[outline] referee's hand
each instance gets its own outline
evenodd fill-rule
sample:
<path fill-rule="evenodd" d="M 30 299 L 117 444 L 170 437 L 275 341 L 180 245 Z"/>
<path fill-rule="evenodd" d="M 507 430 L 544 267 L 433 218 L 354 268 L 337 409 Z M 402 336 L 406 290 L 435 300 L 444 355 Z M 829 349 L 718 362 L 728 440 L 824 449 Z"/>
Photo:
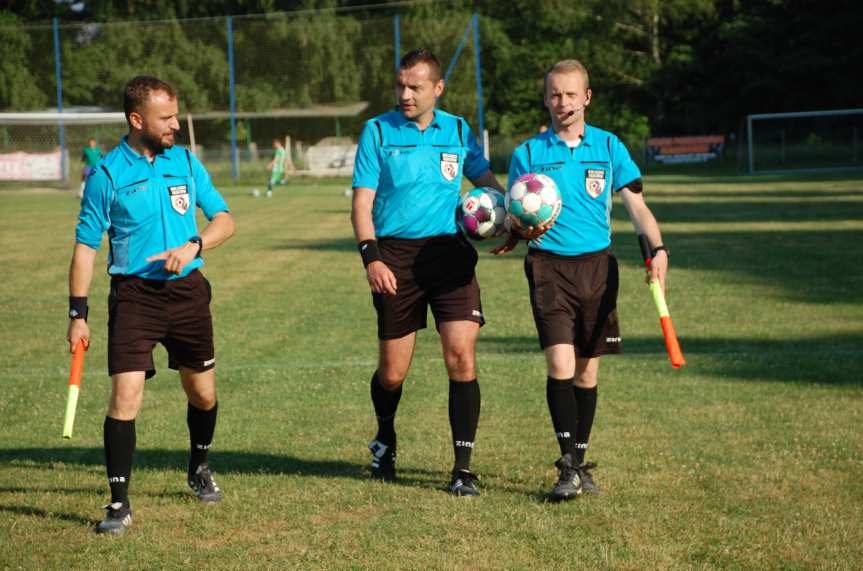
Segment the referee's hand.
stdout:
<path fill-rule="evenodd" d="M 507 253 L 513 250 L 517 245 L 521 238 L 519 234 L 512 229 L 507 236 L 506 241 L 494 248 L 489 252 L 495 255 L 499 255 Z"/>
<path fill-rule="evenodd" d="M 525 239 L 529 241 L 539 240 L 554 224 L 555 221 L 551 221 L 537 226 L 531 226 L 524 228 L 520 228 L 513 225 L 513 230 L 521 235 Z"/>
<path fill-rule="evenodd" d="M 146 258 L 146 262 L 151 262 L 164 260 L 164 270 L 177 275 L 181 274 L 183 268 L 197 256 L 199 249 L 197 245 L 191 242 L 186 242 L 185 244 Z"/>
<path fill-rule="evenodd" d="M 667 252 L 663 250 L 659 250 L 651 260 L 650 269 L 646 276 L 646 280 L 649 286 L 651 281 L 658 281 L 664 294 L 666 291 L 666 277 L 669 262 Z"/>
<path fill-rule="evenodd" d="M 397 281 L 392 271 L 381 261 L 373 261 L 366 267 L 367 277 L 372 292 L 380 294 L 391 295 L 395 295 L 397 291 Z"/>
<path fill-rule="evenodd" d="M 82 319 L 70 319 L 70 321 L 67 333 L 67 340 L 69 343 L 69 347 L 70 353 L 74 353 L 75 348 L 79 342 L 83 342 L 86 348 L 89 344 L 90 330 L 86 320 Z"/>

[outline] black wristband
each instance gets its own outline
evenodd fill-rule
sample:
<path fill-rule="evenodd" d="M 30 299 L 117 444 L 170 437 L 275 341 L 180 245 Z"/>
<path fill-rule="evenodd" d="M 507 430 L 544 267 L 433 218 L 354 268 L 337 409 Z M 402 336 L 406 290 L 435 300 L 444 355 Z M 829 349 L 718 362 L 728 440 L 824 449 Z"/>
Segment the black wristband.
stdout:
<path fill-rule="evenodd" d="M 201 257 L 201 254 L 203 249 L 203 245 L 202 240 L 200 236 L 193 236 L 193 237 L 189 239 L 189 242 L 196 244 L 198 247 L 198 251 L 196 255 L 196 259 L 197 258 Z"/>
<path fill-rule="evenodd" d="M 359 242 L 358 247 L 363 263 L 364 267 L 366 267 L 371 263 L 375 261 L 380 261 L 381 259 L 377 241 L 372 239 L 373 240 L 366 240 Z"/>
<path fill-rule="evenodd" d="M 670 258 L 670 254 L 668 249 L 665 245 L 661 244 L 660 245 L 652 249 L 652 257 L 656 257 L 655 256 L 658 251 L 665 251 L 666 255 L 666 256 Z"/>
<path fill-rule="evenodd" d="M 87 296 L 81 297 L 69 296 L 69 311 L 68 315 L 70 319 L 83 319 L 86 321 L 88 314 L 88 306 L 87 302 L 88 300 Z"/>

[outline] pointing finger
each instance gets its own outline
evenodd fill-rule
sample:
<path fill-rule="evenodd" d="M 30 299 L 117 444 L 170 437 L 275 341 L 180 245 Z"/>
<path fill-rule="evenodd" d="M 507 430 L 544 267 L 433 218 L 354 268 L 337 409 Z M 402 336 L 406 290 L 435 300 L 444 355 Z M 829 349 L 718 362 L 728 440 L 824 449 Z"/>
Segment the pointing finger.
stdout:
<path fill-rule="evenodd" d="M 146 259 L 147 262 L 151 262 L 159 260 L 166 260 L 168 256 L 168 252 L 166 251 L 158 254 L 156 254 L 147 258 Z"/>

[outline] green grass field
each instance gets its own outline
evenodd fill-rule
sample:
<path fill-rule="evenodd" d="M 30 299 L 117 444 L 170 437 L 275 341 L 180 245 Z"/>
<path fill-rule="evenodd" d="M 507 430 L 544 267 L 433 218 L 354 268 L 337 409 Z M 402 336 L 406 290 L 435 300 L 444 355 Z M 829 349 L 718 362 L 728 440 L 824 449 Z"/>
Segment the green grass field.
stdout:
<path fill-rule="evenodd" d="M 138 447 L 131 488 L 135 525 L 124 538 L 107 539 L 92 533 L 107 497 L 101 432 L 109 386 L 105 358 L 107 283 L 102 249 L 91 294 L 92 337 L 73 440 L 60 439 L 69 358 L 65 342 L 66 279 L 78 203 L 69 193 L 0 191 L 0 299 L 0 569 L 68 568 L 532 569 L 855 569 L 863 565 L 863 381 L 863 180 L 834 177 L 711 178 L 663 175 L 647 178 L 647 195 L 673 254 L 668 298 L 689 366 L 674 372 L 665 358 L 657 317 L 647 292 L 633 232 L 620 203 L 614 209 L 615 247 L 621 263 L 621 316 L 626 354 L 601 363 L 599 410 L 588 457 L 601 465 L 594 475 L 607 493 L 557 506 L 543 501 L 556 475 L 557 448 L 545 403 L 544 362 L 535 339 L 520 251 L 502 258 L 482 254 L 478 268 L 487 318 L 478 349 L 483 404 L 473 468 L 481 475 L 482 498 L 454 499 L 443 491 L 452 461 L 446 410 L 447 379 L 434 329 L 422 332 L 398 417 L 400 484 L 384 485 L 366 479 L 367 445 L 375 430 L 367 386 L 376 358 L 375 317 L 350 228 L 346 181 L 296 181 L 271 200 L 249 198 L 246 188 L 223 187 L 238 224 L 235 239 L 208 255 L 205 272 L 213 284 L 221 416 L 211 460 L 226 499 L 218 506 L 200 506 L 185 485 L 187 438 L 183 393 L 161 347 L 156 351 L 159 374 L 149 383 L 138 423 Z"/>

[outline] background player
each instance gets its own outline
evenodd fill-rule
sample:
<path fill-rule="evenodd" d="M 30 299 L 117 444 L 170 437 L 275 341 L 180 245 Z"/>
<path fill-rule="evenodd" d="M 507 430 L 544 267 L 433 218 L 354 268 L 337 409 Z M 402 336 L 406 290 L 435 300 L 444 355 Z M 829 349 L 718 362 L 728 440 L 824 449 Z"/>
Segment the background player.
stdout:
<path fill-rule="evenodd" d="M 396 87 L 399 108 L 368 121 L 361 135 L 354 168 L 352 221 L 378 318 L 379 356 L 378 367 L 371 380 L 371 395 L 378 421 L 378 433 L 370 445 L 373 476 L 387 481 L 395 478 L 396 443 L 394 420 L 415 347 L 416 331 L 426 327 L 427 308 L 431 306 L 441 340 L 445 365 L 449 376 L 449 412 L 455 459 L 449 491 L 458 496 L 474 496 L 479 494 L 469 467 L 480 410 L 480 394 L 475 365 L 475 344 L 480 326 L 484 323 L 479 289 L 474 270 L 478 258 L 475 250 L 457 230 L 454 212 L 459 199 L 462 174 L 476 185 L 501 189 L 464 119 L 434 108 L 445 87 L 439 62 L 429 50 L 419 49 L 406 54 L 400 62 Z"/>
<path fill-rule="evenodd" d="M 564 60 L 554 65 L 546 75 L 544 100 L 550 114 L 552 128 L 533 137 L 515 149 L 510 163 L 509 184 L 522 174 L 533 172 L 548 175 L 557 183 L 563 197 L 563 208 L 555 224 L 540 237 L 530 242 L 525 265 L 535 323 L 547 364 L 547 402 L 562 456 L 556 463 L 561 475 L 550 496 L 555 501 L 572 499 L 583 491 L 596 494 L 601 491 L 593 480 L 591 470 L 597 466 L 584 461 L 596 409 L 599 356 L 622 351 L 616 307 L 618 288 L 618 265 L 610 250 L 612 194 L 619 193 L 638 234 L 645 234 L 654 246 L 652 272 L 664 288 L 669 259 L 657 222 L 643 199 L 641 174 L 625 147 L 615 135 L 585 123 L 585 112 L 592 97 L 587 70 L 577 60 Z M 512 239 L 495 252 L 509 251 L 516 243 Z"/>
<path fill-rule="evenodd" d="M 281 183 L 285 174 L 286 151 L 281 140 L 277 138 L 273 140 L 274 152 L 274 158 L 268 164 L 268 169 L 271 172 L 267 187 L 267 198 L 272 197 L 272 187 Z"/>
<path fill-rule="evenodd" d="M 79 198 L 84 196 L 83 195 L 87 177 L 93 172 L 101 159 L 103 155 L 101 148 L 99 147 L 95 138 L 90 138 L 88 141 L 88 145 L 83 149 L 82 160 L 83 164 L 80 189 L 78 193 Z"/>
<path fill-rule="evenodd" d="M 174 146 L 174 134 L 179 130 L 177 93 L 170 85 L 154 77 L 141 76 L 131 79 L 124 88 L 124 108 L 129 128 L 128 135 L 107 155 L 87 181 L 76 231 L 76 242 L 69 274 L 70 320 L 67 337 L 71 351 L 81 340 L 89 342 L 87 294 L 92 278 L 95 255 L 107 230 L 111 247 L 107 268 L 111 279 L 108 328 L 108 365 L 113 384 L 104 425 L 104 444 L 111 499 L 105 519 L 96 526 L 99 533 L 123 533 L 132 522 L 128 491 L 136 439 L 135 420 L 141 404 L 145 380 L 155 374 L 151 350 L 160 341 L 168 351 L 170 368 L 177 369 L 188 400 L 187 420 L 191 442 L 188 483 L 203 502 L 218 502 L 222 497 L 207 465 L 207 454 L 215 430 L 217 410 L 209 284 L 198 269 L 202 266 L 201 251 L 219 246 L 233 234 L 234 224 L 224 200 L 212 184 L 205 168 L 188 150 Z M 194 207 L 199 207 L 210 221 L 198 237 Z"/>

